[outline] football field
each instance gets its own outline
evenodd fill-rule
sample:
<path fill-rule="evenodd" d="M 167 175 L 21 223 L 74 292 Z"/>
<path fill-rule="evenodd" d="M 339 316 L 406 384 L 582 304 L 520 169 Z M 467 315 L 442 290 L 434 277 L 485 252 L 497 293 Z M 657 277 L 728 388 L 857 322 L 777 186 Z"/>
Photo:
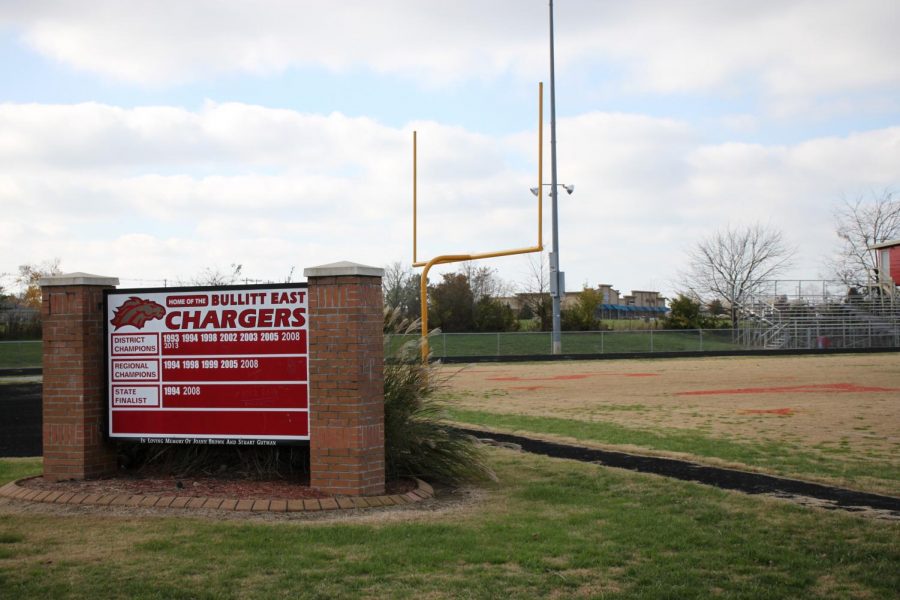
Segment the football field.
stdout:
<path fill-rule="evenodd" d="M 683 456 L 702 461 L 849 486 L 898 496 L 900 489 L 900 353 L 854 355 L 692 358 L 657 360 L 613 360 L 457 365 L 441 367 L 448 386 L 445 393 L 453 420 L 485 427 L 646 453 Z"/>

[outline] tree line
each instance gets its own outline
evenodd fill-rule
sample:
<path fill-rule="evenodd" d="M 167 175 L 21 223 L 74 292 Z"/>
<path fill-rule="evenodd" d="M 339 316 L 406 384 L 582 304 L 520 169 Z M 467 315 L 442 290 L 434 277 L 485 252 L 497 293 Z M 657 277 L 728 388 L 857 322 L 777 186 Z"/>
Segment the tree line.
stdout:
<path fill-rule="evenodd" d="M 428 316 L 430 325 L 445 332 L 496 331 L 513 331 L 518 329 L 517 313 L 500 298 L 507 289 L 506 284 L 498 277 L 494 269 L 466 262 L 459 272 L 445 273 L 438 282 L 428 284 Z M 385 267 L 382 281 L 384 301 L 387 306 L 398 309 L 403 316 L 409 319 L 421 318 L 420 286 L 421 275 L 398 261 Z"/>
<path fill-rule="evenodd" d="M 427 305 L 429 326 L 447 333 L 470 332 L 509 332 L 523 329 L 549 331 L 552 323 L 551 315 L 552 305 L 548 287 L 542 277 L 542 269 L 534 267 L 535 281 L 526 283 L 524 292 L 514 294 L 513 288 L 499 277 L 495 269 L 475 263 L 462 263 L 458 271 L 442 274 L 439 280 L 427 284 Z M 407 319 L 418 319 L 421 315 L 420 289 L 421 275 L 408 266 L 395 262 L 385 267 L 385 273 L 382 281 L 385 304 L 400 311 Z M 562 327 L 567 330 L 596 330 L 603 327 L 596 313 L 603 299 L 599 291 L 585 285 L 572 307 L 561 311 Z M 514 309 L 509 300 L 515 295 L 517 305 Z"/>

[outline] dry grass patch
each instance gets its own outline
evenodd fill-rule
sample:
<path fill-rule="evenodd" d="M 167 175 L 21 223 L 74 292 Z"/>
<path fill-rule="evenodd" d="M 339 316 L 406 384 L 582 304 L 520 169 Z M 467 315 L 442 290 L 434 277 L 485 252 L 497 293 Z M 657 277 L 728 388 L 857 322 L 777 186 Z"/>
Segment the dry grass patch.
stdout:
<path fill-rule="evenodd" d="M 880 354 L 770 357 L 730 357 L 653 360 L 577 361 L 539 363 L 511 363 L 498 367 L 471 366 L 463 369 L 451 364 L 445 367 L 454 401 L 459 407 L 507 413 L 606 421 L 639 428 L 666 427 L 707 430 L 715 434 L 767 440 L 791 440 L 808 447 L 823 443 L 850 446 L 850 452 L 873 452 L 889 455 L 900 449 L 900 361 L 895 353 Z"/>

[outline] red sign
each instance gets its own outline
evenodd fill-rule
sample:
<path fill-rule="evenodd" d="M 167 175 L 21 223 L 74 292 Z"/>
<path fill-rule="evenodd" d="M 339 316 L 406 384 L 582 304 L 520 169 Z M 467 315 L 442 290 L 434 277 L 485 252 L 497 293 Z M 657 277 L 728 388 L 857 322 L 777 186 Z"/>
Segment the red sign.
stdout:
<path fill-rule="evenodd" d="M 107 295 L 107 364 L 109 376 L 109 436 L 161 443 L 271 444 L 278 441 L 309 440 L 307 291 L 304 284 L 291 286 L 132 290 L 117 291 Z"/>

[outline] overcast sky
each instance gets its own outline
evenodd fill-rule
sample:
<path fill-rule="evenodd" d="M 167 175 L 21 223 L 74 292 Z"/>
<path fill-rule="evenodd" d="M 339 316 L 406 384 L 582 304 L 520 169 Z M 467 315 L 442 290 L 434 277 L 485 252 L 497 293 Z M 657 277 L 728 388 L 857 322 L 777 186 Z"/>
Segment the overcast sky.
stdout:
<path fill-rule="evenodd" d="M 63 270 L 117 276 L 129 287 L 188 279 L 207 268 L 226 270 L 236 262 L 250 278 L 282 281 L 294 270 L 344 259 L 378 266 L 412 259 L 412 130 L 419 131 L 419 257 L 532 245 L 536 237 L 536 200 L 527 190 L 537 182 L 537 82 L 545 81 L 545 175 L 549 182 L 549 91 L 548 12 L 545 0 L 361 0 L 340 2 L 191 0 L 53 2 L 0 0 L 0 273 L 57 257 Z M 832 212 L 841 199 L 900 186 L 900 3 L 895 0 L 664 1 L 558 0 L 555 6 L 559 179 L 576 190 L 559 198 L 560 260 L 570 290 L 606 282 L 621 290 L 654 289 L 672 293 L 688 247 L 719 228 L 761 222 L 780 229 L 799 252 L 789 277 L 813 279 L 828 275 L 822 260 L 836 248 Z M 528 259 L 519 257 L 485 261 L 512 284 L 527 280 Z"/>

